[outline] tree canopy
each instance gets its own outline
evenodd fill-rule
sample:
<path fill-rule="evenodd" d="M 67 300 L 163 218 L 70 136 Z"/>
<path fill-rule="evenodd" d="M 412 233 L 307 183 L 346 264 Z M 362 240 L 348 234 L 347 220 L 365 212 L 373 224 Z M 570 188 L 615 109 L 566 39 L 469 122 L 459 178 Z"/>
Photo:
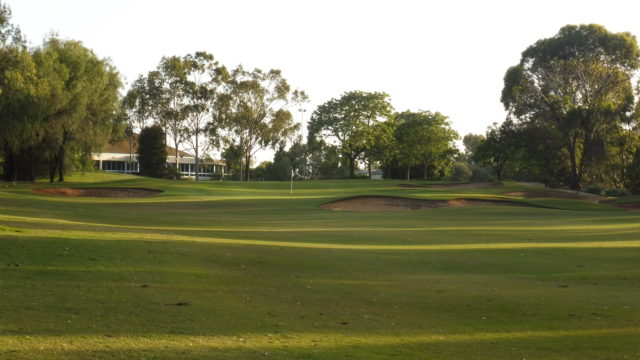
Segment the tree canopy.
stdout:
<path fill-rule="evenodd" d="M 372 92 L 352 91 L 344 93 L 339 99 L 332 99 L 319 106 L 313 113 L 309 125 L 309 140 L 313 141 L 323 137 L 330 138 L 338 142 L 341 152 L 349 160 L 349 176 L 355 176 L 355 161 L 361 159 L 370 166 L 373 156 L 375 137 L 374 127 L 378 122 L 386 120 L 392 113 L 393 108 L 389 102 L 389 95 L 382 92 Z"/>
<path fill-rule="evenodd" d="M 558 134 L 564 151 L 557 155 L 565 158 L 569 168 L 570 186 L 575 189 L 579 189 L 585 173 L 593 164 L 594 155 L 610 133 L 623 124 L 630 124 L 635 118 L 632 78 L 640 65 L 640 52 L 635 36 L 628 33 L 610 33 L 602 25 L 566 25 L 553 37 L 539 40 L 524 51 L 520 63 L 506 72 L 501 100 L 511 116 L 523 123 L 530 123 Z"/>

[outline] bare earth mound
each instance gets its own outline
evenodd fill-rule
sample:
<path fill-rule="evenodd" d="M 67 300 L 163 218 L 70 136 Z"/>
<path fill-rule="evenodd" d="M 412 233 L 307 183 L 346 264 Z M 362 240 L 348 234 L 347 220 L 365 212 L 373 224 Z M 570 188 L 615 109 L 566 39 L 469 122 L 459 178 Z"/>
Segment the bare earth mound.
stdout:
<path fill-rule="evenodd" d="M 500 187 L 504 186 L 504 184 L 497 182 L 486 182 L 484 183 L 467 183 L 435 184 L 401 184 L 398 186 L 405 188 L 437 188 L 460 189 L 480 189 Z"/>
<path fill-rule="evenodd" d="M 608 201 L 602 201 L 601 204 L 613 206 L 622 208 L 635 211 L 640 211 L 640 202 L 621 203 L 617 203 Z"/>
<path fill-rule="evenodd" d="M 396 197 L 374 196 L 364 196 L 340 200 L 321 205 L 320 208 L 336 211 L 403 211 L 420 210 L 447 207 L 458 207 L 476 205 L 498 205 L 527 206 L 527 204 L 507 201 L 495 200 L 465 199 L 443 200 L 434 200 L 416 199 Z"/>
<path fill-rule="evenodd" d="M 524 198 L 559 198 L 564 199 L 583 200 L 593 202 L 598 202 L 604 198 L 600 196 L 591 194 L 580 193 L 564 191 L 525 191 L 521 192 L 513 192 L 502 194 L 508 196 Z"/>
<path fill-rule="evenodd" d="M 118 198 L 130 198 L 149 197 L 162 192 L 162 190 L 149 189 L 145 188 L 39 188 L 37 189 L 33 189 L 34 192 L 42 194 L 63 196 L 80 197 Z"/>

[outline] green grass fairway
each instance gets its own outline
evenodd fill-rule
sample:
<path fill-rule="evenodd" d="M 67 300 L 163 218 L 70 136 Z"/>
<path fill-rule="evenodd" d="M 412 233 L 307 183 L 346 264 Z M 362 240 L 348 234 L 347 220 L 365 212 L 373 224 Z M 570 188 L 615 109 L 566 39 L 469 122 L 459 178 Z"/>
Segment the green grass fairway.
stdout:
<path fill-rule="evenodd" d="M 514 184 L 490 188 L 405 188 L 400 181 L 322 181 L 294 183 L 294 197 L 289 196 L 289 183 L 177 182 L 104 174 L 73 175 L 62 187 L 145 187 L 165 190 L 162 194 L 142 199 L 65 197 L 33 193 L 33 187 L 48 187 L 47 183 L 13 185 L 0 182 L 0 359 L 425 359 L 545 359 L 640 359 L 640 213 L 590 202 L 562 199 L 515 199 L 535 206 L 468 206 L 404 212 L 335 212 L 317 208 L 320 204 L 355 195 L 388 195 L 428 199 L 489 198 L 528 188 Z"/>

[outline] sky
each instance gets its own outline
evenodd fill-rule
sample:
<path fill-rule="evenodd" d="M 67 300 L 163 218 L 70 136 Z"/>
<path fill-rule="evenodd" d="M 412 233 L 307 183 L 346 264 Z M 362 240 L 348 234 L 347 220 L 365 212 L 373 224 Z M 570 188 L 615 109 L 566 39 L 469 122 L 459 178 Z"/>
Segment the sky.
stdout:
<path fill-rule="evenodd" d="M 310 97 L 305 114 L 290 108 L 297 121 L 306 121 L 317 106 L 348 91 L 354 90 L 387 92 L 396 110 L 428 110 L 448 116 L 454 129 L 462 136 L 468 133 L 484 133 L 492 123 L 504 121 L 506 114 L 500 101 L 504 73 L 509 67 L 518 63 L 522 51 L 539 39 L 553 36 L 566 24 L 599 23 L 612 32 L 628 32 L 640 36 L 640 1 L 602 1 L 580 0 L 495 1 L 325 0 L 229 0 L 225 1 L 171 0 L 113 0 L 109 1 L 65 0 L 3 0 L 13 11 L 13 23 L 19 25 L 32 46 L 38 46 L 51 31 L 63 38 L 79 40 L 101 57 L 108 57 L 123 75 L 127 84 L 156 67 L 162 56 L 183 55 L 197 51 L 208 51 L 230 69 L 241 63 L 245 68 L 280 69 L 293 88 L 305 90 Z M 261 152 L 257 160 L 269 160 L 272 152 Z"/>

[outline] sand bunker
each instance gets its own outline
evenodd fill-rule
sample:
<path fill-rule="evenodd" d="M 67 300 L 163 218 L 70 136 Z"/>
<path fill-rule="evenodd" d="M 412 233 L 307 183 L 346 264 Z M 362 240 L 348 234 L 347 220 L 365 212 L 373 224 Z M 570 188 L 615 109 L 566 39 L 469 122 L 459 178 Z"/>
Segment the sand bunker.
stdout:
<path fill-rule="evenodd" d="M 534 191 L 527 191 L 504 193 L 503 195 L 507 196 L 523 198 L 531 199 L 534 198 L 557 198 L 564 199 L 583 200 L 593 202 L 598 202 L 605 198 L 597 195 L 577 192 L 561 191 L 540 191 L 536 190 Z"/>
<path fill-rule="evenodd" d="M 640 202 L 620 203 L 613 202 L 609 201 L 602 201 L 601 204 L 606 205 L 613 206 L 629 210 L 636 211 L 640 211 Z"/>
<path fill-rule="evenodd" d="M 523 206 L 529 206 L 527 204 L 511 201 L 497 200 L 469 199 L 437 200 L 416 199 L 408 198 L 380 196 L 365 196 L 361 197 L 357 197 L 340 200 L 321 205 L 320 208 L 336 211 L 404 211 L 419 210 L 448 207 L 457 207 L 477 205 L 500 205 Z"/>
<path fill-rule="evenodd" d="M 145 188 L 39 188 L 37 189 L 33 189 L 33 191 L 40 194 L 64 196 L 79 197 L 119 198 L 130 198 L 149 197 L 162 192 L 162 190 L 149 189 Z"/>
<path fill-rule="evenodd" d="M 459 189 L 482 189 L 500 187 L 504 186 L 504 184 L 497 182 L 485 182 L 483 183 L 454 183 L 432 184 L 401 184 L 398 186 L 405 188 L 436 188 Z"/>

